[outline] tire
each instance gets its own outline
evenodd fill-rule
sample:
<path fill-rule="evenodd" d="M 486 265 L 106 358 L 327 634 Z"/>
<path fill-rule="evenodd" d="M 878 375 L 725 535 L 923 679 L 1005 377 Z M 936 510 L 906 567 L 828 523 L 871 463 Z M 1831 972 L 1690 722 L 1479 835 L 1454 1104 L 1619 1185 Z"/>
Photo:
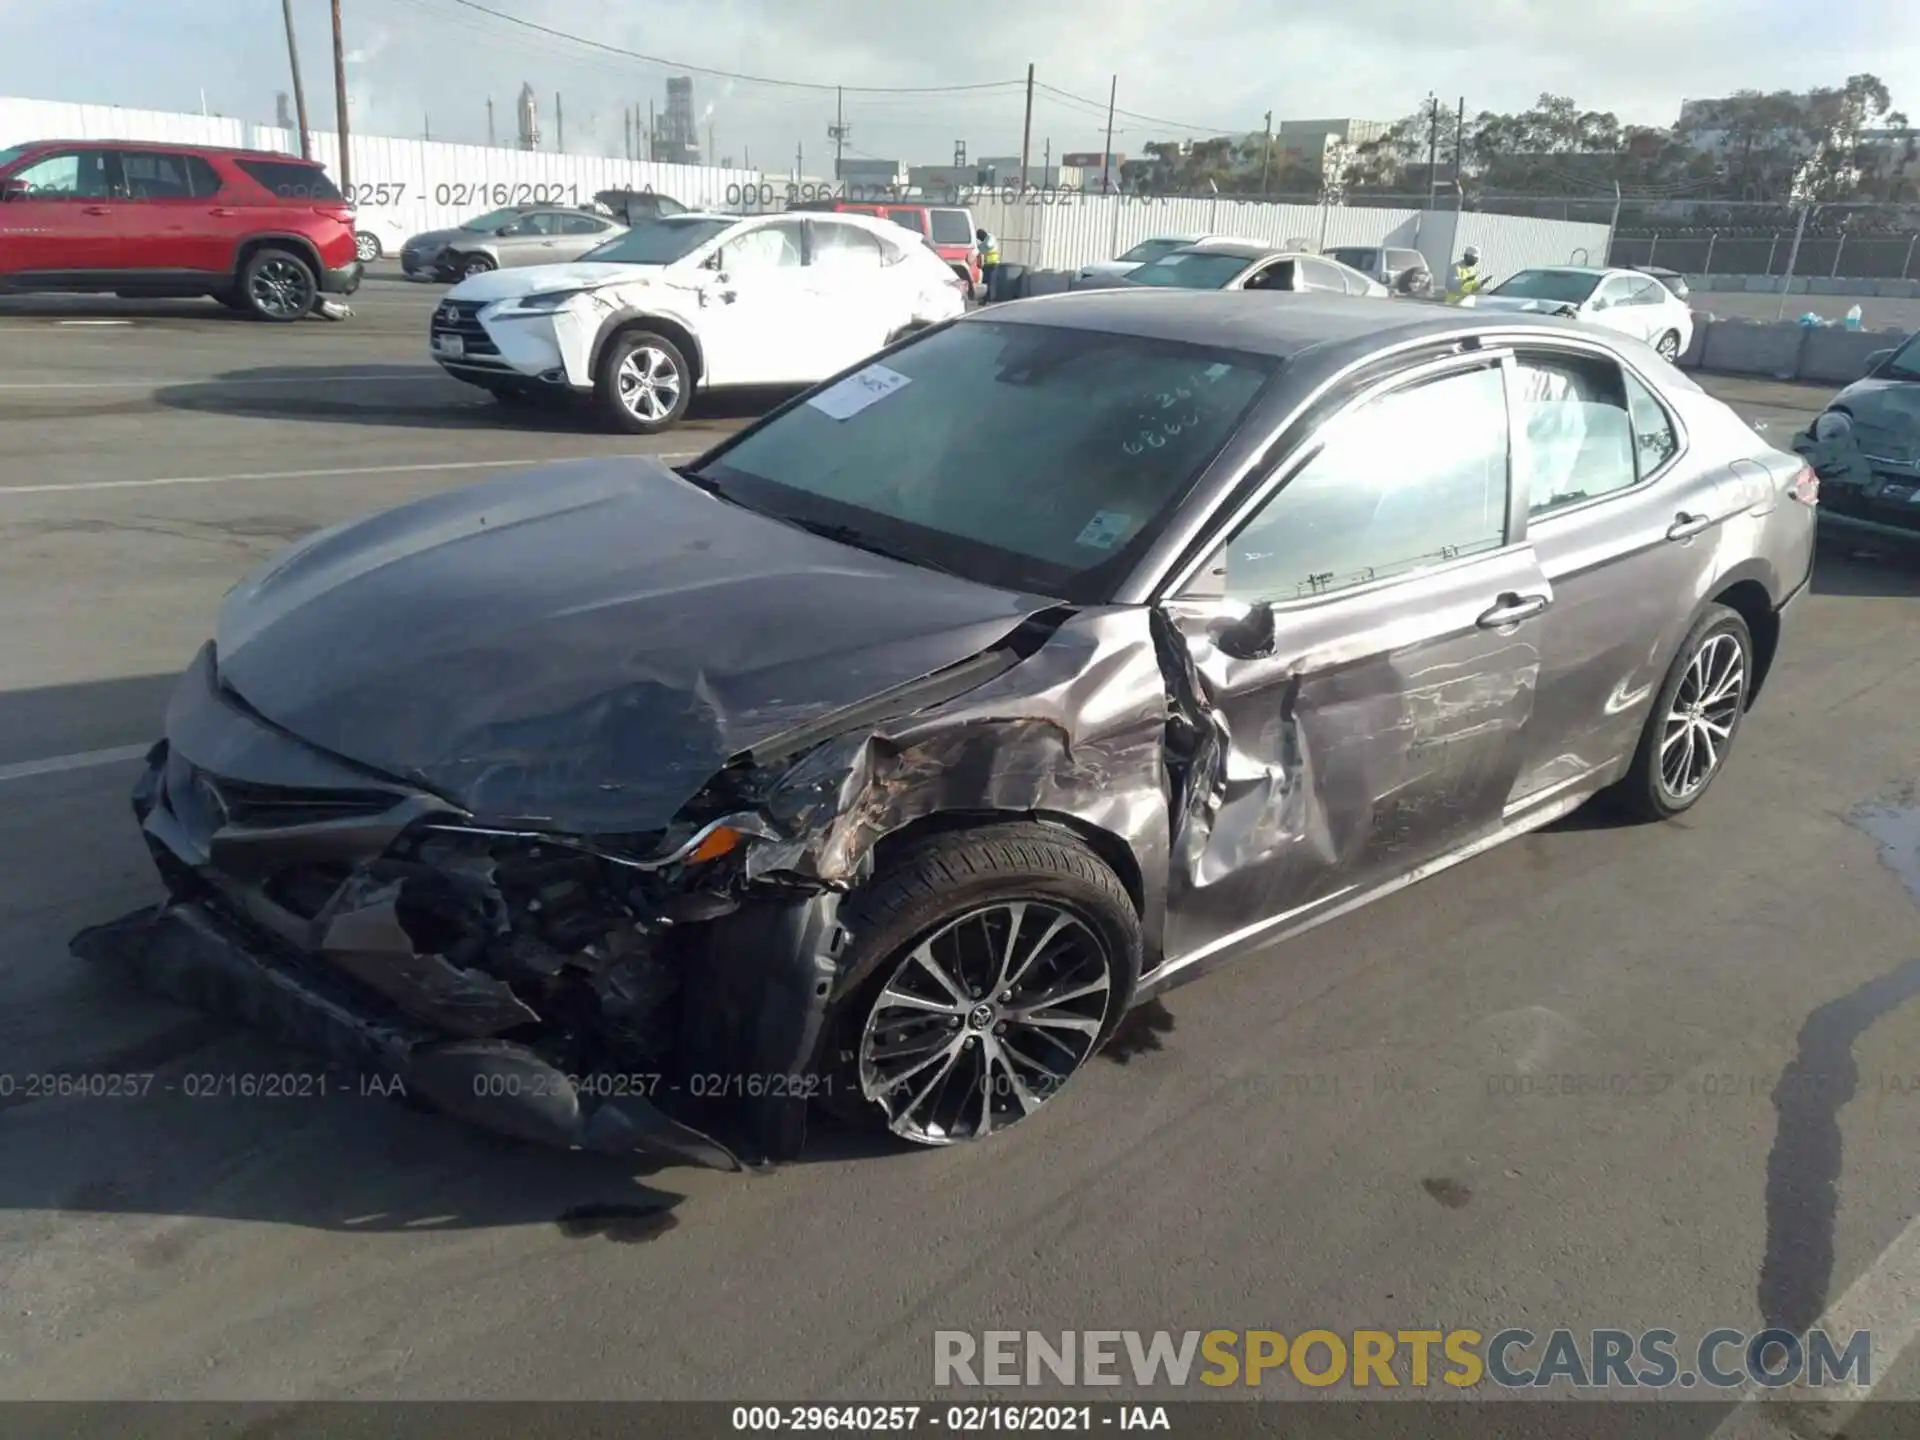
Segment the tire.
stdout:
<path fill-rule="evenodd" d="M 1657 696 L 1628 773 L 1614 789 L 1614 798 L 1635 819 L 1650 821 L 1668 820 L 1694 807 L 1724 769 L 1750 698 L 1754 655 L 1751 635 L 1744 619 L 1732 609 L 1716 604 L 1708 606 L 1690 629 Z M 1687 727 L 1684 718 L 1699 701 L 1701 675 L 1704 671 L 1709 702 L 1699 715 L 1715 728 L 1703 731 L 1697 722 Z M 1711 742 L 1712 757 L 1704 773 L 1696 777 L 1679 769 L 1703 758 L 1698 747 L 1703 739 Z M 1729 693 L 1712 698 L 1728 688 L 1727 657 L 1734 656 L 1739 670 Z M 1692 739 L 1680 738 L 1691 727 Z"/>
<path fill-rule="evenodd" d="M 1677 363 L 1681 352 L 1681 341 L 1677 331 L 1669 330 L 1657 338 L 1654 347 L 1656 352 L 1671 363 Z"/>
<path fill-rule="evenodd" d="M 844 903 L 838 917 L 851 936 L 845 957 L 847 979 L 826 1021 L 829 1110 L 856 1124 L 884 1128 L 912 1144 L 942 1145 L 982 1139 L 1017 1122 L 1045 1103 L 1104 1045 L 1132 1001 L 1143 942 L 1137 912 L 1121 880 L 1078 837 L 1061 827 L 1023 821 L 931 835 L 906 850 Z M 921 960 L 931 956 L 955 984 L 944 984 Z"/>
<path fill-rule="evenodd" d="M 595 375 L 595 404 L 607 425 L 616 431 L 633 434 L 656 434 L 671 428 L 685 415 L 694 386 L 690 367 L 681 351 L 669 339 L 651 330 L 638 329 L 619 333 L 606 344 Z"/>
<path fill-rule="evenodd" d="M 453 274 L 456 279 L 463 279 L 497 270 L 497 264 L 489 257 L 482 255 L 469 256 L 457 261 Z"/>
<path fill-rule="evenodd" d="M 317 280 L 312 266 L 300 255 L 290 250 L 276 247 L 264 247 L 253 252 L 241 267 L 237 290 L 246 312 L 257 319 L 273 323 L 289 323 L 300 320 L 312 311 L 318 298 Z"/>
<path fill-rule="evenodd" d="M 381 243 L 377 236 L 363 232 L 355 232 L 356 258 L 363 264 L 370 264 L 382 258 L 383 250 Z"/>

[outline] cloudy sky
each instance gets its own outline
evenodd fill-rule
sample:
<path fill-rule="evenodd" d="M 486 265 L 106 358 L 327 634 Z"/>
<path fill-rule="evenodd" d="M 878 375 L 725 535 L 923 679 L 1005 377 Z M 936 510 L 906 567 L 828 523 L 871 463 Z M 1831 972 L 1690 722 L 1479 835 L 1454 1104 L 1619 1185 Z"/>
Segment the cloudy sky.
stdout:
<path fill-rule="evenodd" d="M 1268 109 L 1279 119 L 1403 116 L 1430 92 L 1474 110 L 1520 108 L 1545 89 L 1641 123 L 1671 124 L 1681 99 L 1749 88 L 1807 88 L 1871 70 L 1893 86 L 1895 102 L 1920 113 L 1920 3 L 1896 0 L 1612 0 L 1602 21 L 1577 19 L 1572 0 L 1485 0 L 1453 6 L 1418 0 L 1296 6 L 1245 0 L 916 3 L 874 0 L 342 0 L 352 121 L 362 131 L 484 143 L 491 96 L 502 141 L 511 134 L 511 104 L 523 81 L 534 84 L 550 142 L 555 93 L 562 97 L 567 149 L 621 154 L 623 107 L 661 103 L 671 68 L 537 32 L 477 10 L 473 4 L 612 47 L 791 85 L 694 73 L 696 110 L 711 124 L 718 154 L 785 171 L 802 148 L 807 171 L 824 173 L 838 85 L 844 87 L 850 154 L 934 164 L 964 139 L 973 157 L 1019 152 L 1025 66 L 1036 65 L 1034 152 L 1099 149 L 1110 76 L 1119 76 L 1115 150 L 1137 154 L 1145 141 L 1259 127 Z M 0 95 L 199 110 L 268 121 L 289 74 L 279 0 L 0 0 Z M 293 0 L 313 125 L 334 123 L 327 0 Z"/>

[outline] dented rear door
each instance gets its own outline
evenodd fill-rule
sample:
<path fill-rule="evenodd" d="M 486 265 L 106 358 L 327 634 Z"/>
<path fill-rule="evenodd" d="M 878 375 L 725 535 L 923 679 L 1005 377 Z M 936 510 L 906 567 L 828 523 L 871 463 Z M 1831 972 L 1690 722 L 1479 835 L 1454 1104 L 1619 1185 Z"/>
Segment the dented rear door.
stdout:
<path fill-rule="evenodd" d="M 1521 767 L 1540 663 L 1539 638 L 1554 595 L 1528 544 L 1509 540 L 1521 530 L 1509 488 L 1509 434 L 1500 360 L 1491 356 L 1430 366 L 1361 397 L 1285 463 L 1283 483 L 1224 527 L 1231 536 L 1164 607 L 1184 647 L 1198 742 L 1177 815 L 1166 951 L 1170 970 L 1259 939 L 1497 832 Z"/>

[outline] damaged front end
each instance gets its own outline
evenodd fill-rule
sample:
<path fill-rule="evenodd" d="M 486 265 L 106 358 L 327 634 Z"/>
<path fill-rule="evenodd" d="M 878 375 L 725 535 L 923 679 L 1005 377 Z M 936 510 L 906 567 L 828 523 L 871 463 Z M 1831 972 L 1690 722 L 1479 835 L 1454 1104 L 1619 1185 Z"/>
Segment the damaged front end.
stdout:
<path fill-rule="evenodd" d="M 833 977 L 834 895 L 825 889 L 746 881 L 744 858 L 764 822 L 738 814 L 648 835 L 579 837 L 481 825 L 440 797 L 339 763 L 274 730 L 216 682 L 210 646 L 189 671 L 134 796 L 134 810 L 169 893 L 167 902 L 76 936 L 75 954 L 124 962 L 143 985 L 173 999 L 232 1017 L 401 1085 L 407 1095 L 481 1127 L 534 1142 L 612 1152 L 642 1151 L 721 1169 L 792 1157 L 804 1138 L 809 1065 Z"/>

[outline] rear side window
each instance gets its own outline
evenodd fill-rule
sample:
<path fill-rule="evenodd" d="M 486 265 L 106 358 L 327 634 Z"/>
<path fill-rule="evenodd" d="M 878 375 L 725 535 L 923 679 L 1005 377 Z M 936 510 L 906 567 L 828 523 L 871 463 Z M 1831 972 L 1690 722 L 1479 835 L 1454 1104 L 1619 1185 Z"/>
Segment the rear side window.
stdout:
<path fill-rule="evenodd" d="M 239 169 L 280 199 L 294 202 L 313 201 L 343 201 L 341 193 L 321 167 L 297 162 L 241 159 L 235 162 Z"/>
<path fill-rule="evenodd" d="M 129 197 L 134 200 L 179 199 L 191 198 L 193 194 L 185 155 L 145 151 L 121 151 L 121 163 L 124 183 Z"/>
<path fill-rule="evenodd" d="M 1421 252 L 1413 250 L 1389 250 L 1387 254 L 1388 264 L 1395 269 L 1427 269 L 1424 256 Z"/>
<path fill-rule="evenodd" d="M 1613 362 L 1582 356 L 1535 353 L 1518 356 L 1515 466 L 1516 482 L 1528 493 L 1530 514 L 1540 516 L 1633 487 L 1642 473 L 1636 458 L 1638 446 L 1623 373 Z M 1649 435 L 1647 449 L 1650 458 L 1662 443 L 1657 435 Z"/>
<path fill-rule="evenodd" d="M 974 238 L 974 229 L 969 213 L 963 210 L 945 209 L 936 209 L 931 212 L 931 236 L 937 242 L 943 244 L 970 244 Z"/>
<path fill-rule="evenodd" d="M 1340 248 L 1328 252 L 1330 257 L 1340 263 L 1364 272 L 1373 269 L 1377 260 L 1377 251 L 1366 248 Z"/>
<path fill-rule="evenodd" d="M 223 181 L 218 171 L 207 159 L 200 155 L 188 154 L 184 158 L 193 195 L 198 198 L 213 196 L 221 190 Z"/>
<path fill-rule="evenodd" d="M 890 208 L 885 211 L 886 218 L 911 230 L 922 235 L 926 235 L 926 224 L 922 211 L 912 208 Z"/>

